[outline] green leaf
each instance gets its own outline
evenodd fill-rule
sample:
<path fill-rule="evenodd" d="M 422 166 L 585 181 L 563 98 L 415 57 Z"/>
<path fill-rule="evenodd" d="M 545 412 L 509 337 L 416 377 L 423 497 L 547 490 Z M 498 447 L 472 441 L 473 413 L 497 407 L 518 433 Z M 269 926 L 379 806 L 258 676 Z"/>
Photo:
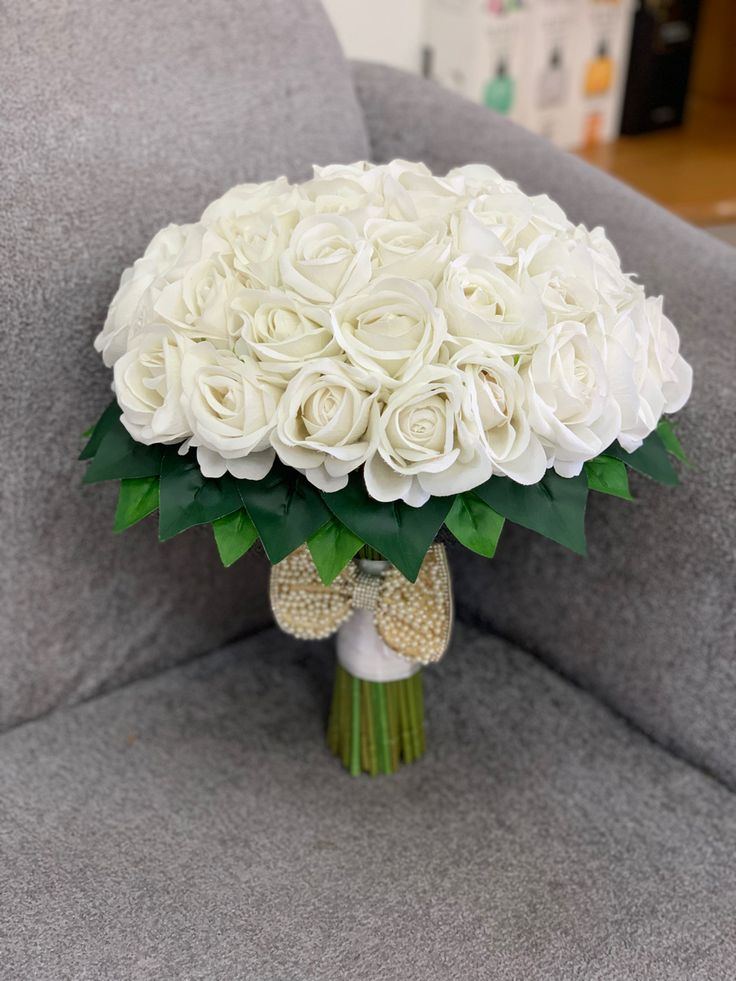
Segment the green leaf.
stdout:
<path fill-rule="evenodd" d="M 644 441 L 641 447 L 632 453 L 628 453 L 622 449 L 618 443 L 614 443 L 604 451 L 603 455 L 616 458 L 621 460 L 634 470 L 647 476 L 664 485 L 673 486 L 679 484 L 679 479 L 669 457 L 663 441 L 657 433 L 653 431 Z"/>
<path fill-rule="evenodd" d="M 82 434 L 82 438 L 90 437 L 79 456 L 80 460 L 92 459 L 96 454 L 102 440 L 112 426 L 120 419 L 121 411 L 116 400 L 114 398 L 104 411 L 97 422 Z"/>
<path fill-rule="evenodd" d="M 228 567 L 244 556 L 258 538 L 258 531 L 243 507 L 239 510 L 212 521 L 212 526 L 219 555 L 223 566 Z"/>
<path fill-rule="evenodd" d="M 376 501 L 368 495 L 362 476 L 354 472 L 344 490 L 322 495 L 332 512 L 351 532 L 380 553 L 397 568 L 411 581 L 415 581 L 426 553 L 443 523 L 453 501 L 453 497 L 431 497 L 427 503 L 420 508 L 413 508 L 401 501 L 386 503 Z"/>
<path fill-rule="evenodd" d="M 628 500 L 635 500 L 630 492 L 626 467 L 622 461 L 612 457 L 600 456 L 585 463 L 584 467 L 589 489 Z"/>
<path fill-rule="evenodd" d="M 506 477 L 495 476 L 473 491 L 496 511 L 511 521 L 541 534 L 581 555 L 586 553 L 584 525 L 588 488 L 584 474 L 571 478 L 562 478 L 550 469 L 538 484 L 528 486 L 519 484 Z"/>
<path fill-rule="evenodd" d="M 458 541 L 469 549 L 489 558 L 494 557 L 505 519 L 471 491 L 457 496 L 445 521 L 447 527 Z"/>
<path fill-rule="evenodd" d="M 322 581 L 325 585 L 329 585 L 339 574 L 356 554 L 363 544 L 362 539 L 356 536 L 335 517 L 330 517 L 329 521 L 308 540 L 308 546 L 313 560 Z"/>
<path fill-rule="evenodd" d="M 157 476 L 160 471 L 164 448 L 161 444 L 145 445 L 134 440 L 117 418 L 109 426 L 102 438 L 84 476 L 83 483 L 87 484 L 116 479 L 140 478 Z M 90 441 L 94 441 L 97 436 L 97 428 Z"/>
<path fill-rule="evenodd" d="M 183 457 L 178 454 L 175 447 L 168 447 L 161 464 L 159 538 L 162 542 L 193 526 L 211 522 L 241 508 L 241 502 L 238 492 L 236 480 L 227 473 L 221 478 L 207 478 L 202 475 L 195 454 L 192 450 Z"/>
<path fill-rule="evenodd" d="M 255 525 L 269 559 L 274 564 L 280 561 L 302 544 L 329 520 L 330 514 L 319 493 L 298 471 L 286 467 L 277 460 L 268 474 L 259 481 L 240 480 L 236 482 L 242 502 Z"/>
<path fill-rule="evenodd" d="M 668 420 L 661 419 L 656 429 L 658 435 L 669 453 L 686 465 L 691 465 L 676 434 Z"/>
<path fill-rule="evenodd" d="M 135 524 L 156 510 L 159 505 L 159 477 L 144 477 L 125 479 L 121 481 L 115 516 L 113 529 L 115 533 L 119 533 Z"/>

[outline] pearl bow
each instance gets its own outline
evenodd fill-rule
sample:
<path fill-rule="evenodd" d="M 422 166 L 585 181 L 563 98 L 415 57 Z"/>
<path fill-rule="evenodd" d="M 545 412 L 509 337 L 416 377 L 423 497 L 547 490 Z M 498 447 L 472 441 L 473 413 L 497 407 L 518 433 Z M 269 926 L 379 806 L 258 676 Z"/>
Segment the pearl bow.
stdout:
<path fill-rule="evenodd" d="M 383 641 L 398 654 L 411 660 L 426 664 L 438 661 L 444 654 L 449 642 L 453 615 L 449 570 L 444 547 L 434 543 L 428 551 L 415 583 L 411 583 L 395 568 L 387 563 L 385 572 L 374 574 L 361 566 L 361 560 L 351 562 L 328 587 L 322 583 L 306 546 L 302 546 L 271 569 L 270 600 L 277 623 L 287 633 L 303 639 L 318 639 L 330 636 L 351 616 L 354 609 L 365 608 L 373 610 L 376 628 Z"/>

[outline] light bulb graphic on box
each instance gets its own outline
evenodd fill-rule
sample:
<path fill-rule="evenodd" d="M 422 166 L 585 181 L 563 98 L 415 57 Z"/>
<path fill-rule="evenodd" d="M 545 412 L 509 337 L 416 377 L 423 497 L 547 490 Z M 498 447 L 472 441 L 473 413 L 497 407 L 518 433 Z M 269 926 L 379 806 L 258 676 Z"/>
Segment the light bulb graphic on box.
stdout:
<path fill-rule="evenodd" d="M 509 114 L 513 104 L 515 85 L 513 78 L 509 75 L 506 61 L 502 58 L 498 63 L 496 73 L 487 83 L 484 92 L 484 105 L 504 115 Z"/>
<path fill-rule="evenodd" d="M 541 108 L 550 108 L 561 104 L 564 100 L 567 89 L 568 77 L 563 58 L 563 51 L 559 45 L 554 45 L 551 50 L 548 61 L 539 79 L 538 94 L 538 103 Z"/>

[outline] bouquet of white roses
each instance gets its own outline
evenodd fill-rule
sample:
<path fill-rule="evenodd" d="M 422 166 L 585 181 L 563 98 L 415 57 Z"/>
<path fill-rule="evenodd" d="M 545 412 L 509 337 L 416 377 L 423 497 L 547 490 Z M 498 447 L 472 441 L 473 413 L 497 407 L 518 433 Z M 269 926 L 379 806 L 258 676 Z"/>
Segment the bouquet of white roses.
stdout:
<path fill-rule="evenodd" d="M 167 226 L 124 274 L 95 345 L 114 374 L 114 400 L 92 431 L 81 457 L 90 460 L 85 481 L 121 480 L 115 527 L 119 531 L 158 509 L 161 540 L 195 525 L 211 522 L 222 561 L 229 566 L 259 538 L 272 564 L 272 602 L 279 623 L 297 636 L 322 637 L 340 628 L 338 679 L 330 725 L 330 744 L 352 770 L 387 771 L 424 750 L 418 665 L 441 657 L 450 632 L 451 606 L 445 555 L 435 540 L 443 524 L 462 545 L 491 557 L 506 518 L 582 553 L 588 489 L 629 498 L 627 465 L 667 485 L 678 482 L 668 454 L 683 455 L 664 414 L 679 410 L 689 397 L 692 371 L 679 353 L 679 336 L 657 300 L 625 273 L 603 230 L 574 225 L 547 196 L 529 197 L 486 165 L 465 166 L 437 178 L 423 165 L 394 160 L 391 164 L 315 167 L 314 178 L 296 186 L 284 179 L 235 187 L 207 208 L 198 223 Z"/>

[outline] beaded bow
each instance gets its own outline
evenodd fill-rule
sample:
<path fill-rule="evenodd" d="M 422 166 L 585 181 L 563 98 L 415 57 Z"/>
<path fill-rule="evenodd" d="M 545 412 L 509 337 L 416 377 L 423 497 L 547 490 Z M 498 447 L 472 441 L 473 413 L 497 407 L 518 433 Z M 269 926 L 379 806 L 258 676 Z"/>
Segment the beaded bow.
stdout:
<path fill-rule="evenodd" d="M 287 633 L 303 639 L 318 639 L 330 636 L 359 608 L 372 609 L 377 630 L 383 641 L 399 655 L 426 665 L 443 657 L 449 641 L 453 614 L 449 570 L 443 545 L 433 544 L 428 551 L 415 582 L 411 582 L 390 564 L 385 572 L 377 574 L 365 571 L 358 562 L 351 562 L 328 587 L 322 583 L 306 546 L 302 546 L 271 569 L 270 600 L 277 623 Z"/>

